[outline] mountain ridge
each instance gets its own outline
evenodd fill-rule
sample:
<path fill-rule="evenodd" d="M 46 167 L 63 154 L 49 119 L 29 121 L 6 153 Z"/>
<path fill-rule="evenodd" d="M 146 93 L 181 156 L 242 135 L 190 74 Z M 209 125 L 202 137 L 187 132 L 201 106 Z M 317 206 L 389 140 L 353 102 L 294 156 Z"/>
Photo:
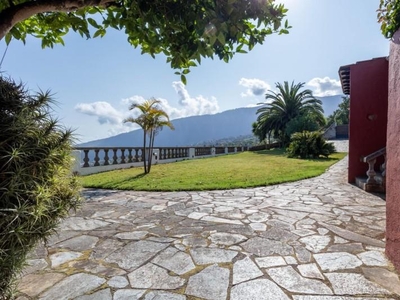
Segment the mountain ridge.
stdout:
<path fill-rule="evenodd" d="M 256 113 L 259 107 L 246 107 L 231 109 L 215 114 L 202 115 L 186 117 L 172 120 L 175 130 L 173 131 L 168 128 L 164 128 L 155 138 L 155 147 L 178 147 L 195 145 L 205 141 L 216 140 L 243 135 L 247 135 L 252 134 L 252 128 L 251 124 L 256 121 L 257 116 Z M 78 144 L 79 147 L 141 147 L 143 142 L 143 132 L 140 128 L 132 131 L 105 138 Z M 323 103 L 323 107 L 325 112 L 325 116 L 331 115 L 341 101 L 341 95 L 336 96 L 318 97 Z"/>

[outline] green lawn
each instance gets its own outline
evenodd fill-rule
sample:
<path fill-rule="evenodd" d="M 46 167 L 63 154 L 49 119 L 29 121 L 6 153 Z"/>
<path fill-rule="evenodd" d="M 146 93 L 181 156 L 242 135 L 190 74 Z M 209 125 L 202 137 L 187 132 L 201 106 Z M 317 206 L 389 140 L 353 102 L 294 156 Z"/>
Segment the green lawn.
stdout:
<path fill-rule="evenodd" d="M 346 153 L 336 153 L 327 159 L 323 158 L 306 160 L 287 158 L 281 148 L 256 152 L 245 152 L 237 154 L 217 157 L 183 161 L 167 164 L 153 165 L 150 174 L 144 175 L 143 168 L 134 168 L 105 172 L 81 177 L 80 180 L 83 186 L 89 188 L 95 188 L 148 191 L 165 191 L 198 190 L 226 189 L 262 186 L 300 180 L 320 175 L 330 166 L 344 157 Z"/>

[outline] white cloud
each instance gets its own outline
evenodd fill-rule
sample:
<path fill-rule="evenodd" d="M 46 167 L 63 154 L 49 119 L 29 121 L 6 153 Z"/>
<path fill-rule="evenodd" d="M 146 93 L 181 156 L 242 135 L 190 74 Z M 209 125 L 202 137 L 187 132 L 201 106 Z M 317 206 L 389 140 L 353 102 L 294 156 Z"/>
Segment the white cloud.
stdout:
<path fill-rule="evenodd" d="M 106 102 L 81 103 L 75 106 L 75 110 L 86 115 L 97 117 L 97 121 L 101 124 L 108 124 L 113 126 L 108 131 L 110 135 L 113 135 L 129 131 L 138 127 L 131 123 L 123 123 L 123 120 L 128 117 L 136 117 L 139 115 L 139 111 L 135 110 L 129 111 L 127 108 L 134 103 L 140 103 L 146 100 L 145 98 L 139 95 L 135 95 L 131 97 L 120 100 L 121 109 L 114 108 L 110 103 Z M 180 81 L 176 81 L 172 83 L 172 85 L 178 95 L 179 107 L 173 107 L 166 99 L 160 98 L 156 98 L 161 101 L 161 106 L 167 113 L 171 119 L 186 117 L 195 115 L 212 114 L 219 112 L 219 106 L 215 97 L 207 98 L 201 95 L 194 97 L 190 96 L 184 84 Z"/>
<path fill-rule="evenodd" d="M 134 96 L 127 98 L 121 100 L 121 104 L 127 106 L 129 106 L 134 103 L 140 103 L 146 100 L 144 97 L 138 95 L 134 95 Z"/>
<path fill-rule="evenodd" d="M 112 105 L 107 102 L 95 102 L 91 103 L 80 103 L 75 106 L 75 110 L 81 113 L 86 114 L 92 116 L 96 116 L 100 124 L 113 124 L 111 125 L 119 124 L 123 121 L 124 117 L 122 113 L 116 110 Z"/>
<path fill-rule="evenodd" d="M 307 84 L 313 92 L 313 95 L 318 97 L 331 96 L 342 94 L 342 90 L 341 85 L 339 80 L 331 79 L 329 77 L 326 77 L 322 78 L 314 78 L 310 80 Z"/>
<path fill-rule="evenodd" d="M 270 85 L 264 81 L 255 78 L 251 79 L 246 78 L 242 78 L 239 80 L 239 84 L 247 89 L 245 93 L 241 93 L 242 98 L 243 97 L 254 96 L 263 96 L 267 91 L 271 89 Z"/>
<path fill-rule="evenodd" d="M 178 95 L 178 100 L 179 106 L 175 107 L 171 106 L 167 99 L 161 98 L 156 98 L 161 102 L 161 106 L 167 113 L 171 119 L 186 117 L 195 115 L 212 114 L 219 112 L 219 106 L 217 101 L 215 97 L 207 98 L 201 95 L 194 97 L 190 96 L 187 90 L 185 85 L 180 81 L 176 81 L 172 83 L 172 85 Z M 122 104 L 129 105 L 133 103 L 138 103 L 142 102 L 146 100 L 143 96 L 136 95 L 129 98 L 122 99 Z M 131 112 L 131 114 L 135 112 Z"/>
<path fill-rule="evenodd" d="M 201 95 L 195 97 L 191 97 L 188 92 L 184 84 L 180 81 L 176 81 L 172 83 L 172 85 L 179 97 L 178 101 L 182 109 L 177 109 L 173 113 L 177 114 L 176 118 L 177 117 L 182 117 L 195 115 L 214 114 L 219 111 L 219 106 L 217 101 L 215 97 L 207 98 Z M 171 118 L 175 118 L 172 115 L 171 113 Z"/>

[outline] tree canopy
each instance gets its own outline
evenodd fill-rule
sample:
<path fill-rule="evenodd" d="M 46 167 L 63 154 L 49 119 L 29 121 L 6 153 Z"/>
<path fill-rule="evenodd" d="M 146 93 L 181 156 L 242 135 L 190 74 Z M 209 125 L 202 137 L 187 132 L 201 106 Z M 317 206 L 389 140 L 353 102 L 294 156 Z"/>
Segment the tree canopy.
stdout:
<path fill-rule="evenodd" d="M 235 53 L 243 53 L 251 49 L 257 44 L 262 44 L 266 36 L 274 33 L 285 34 L 290 27 L 284 19 L 287 9 L 281 4 L 275 4 L 273 0 L 112 0 L 0 0 L 0 40 L 4 38 L 7 44 L 13 39 L 25 42 L 28 34 L 42 40 L 42 47 L 52 47 L 56 44 L 64 44 L 64 36 L 70 31 L 75 31 L 85 38 L 103 37 L 110 28 L 126 32 L 128 43 L 136 47 L 141 46 L 142 54 L 147 53 L 154 57 L 156 54 L 163 53 L 167 56 L 167 60 L 173 68 L 182 69 L 182 74 L 188 74 L 190 66 L 195 66 L 200 63 L 202 57 L 216 57 L 228 62 Z"/>

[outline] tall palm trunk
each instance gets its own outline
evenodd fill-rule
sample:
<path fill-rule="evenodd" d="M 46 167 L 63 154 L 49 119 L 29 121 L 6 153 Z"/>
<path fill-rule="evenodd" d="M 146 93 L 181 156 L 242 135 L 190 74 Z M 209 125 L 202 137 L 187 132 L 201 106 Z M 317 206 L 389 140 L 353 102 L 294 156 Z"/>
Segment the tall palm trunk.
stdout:
<path fill-rule="evenodd" d="M 146 130 L 144 130 L 143 147 L 143 154 L 142 152 L 143 159 L 144 169 L 144 173 L 146 174 L 148 173 L 147 169 L 146 148 L 146 134 L 147 136 Z"/>
<path fill-rule="evenodd" d="M 148 168 L 148 172 L 150 172 L 152 160 L 152 150 L 153 152 L 152 142 L 153 130 L 150 131 L 149 140 L 148 156 L 147 160 Z"/>

